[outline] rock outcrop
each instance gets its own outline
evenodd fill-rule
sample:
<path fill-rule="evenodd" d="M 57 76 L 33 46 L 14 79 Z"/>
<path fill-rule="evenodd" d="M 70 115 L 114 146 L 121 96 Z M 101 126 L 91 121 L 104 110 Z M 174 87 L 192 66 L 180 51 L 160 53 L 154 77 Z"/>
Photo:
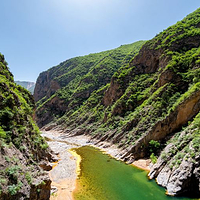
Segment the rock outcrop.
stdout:
<path fill-rule="evenodd" d="M 181 195 L 186 194 L 194 197 L 198 197 L 200 194 L 199 181 L 200 183 L 199 169 L 200 171 L 199 154 L 199 149 L 195 148 L 194 144 L 196 139 L 194 131 L 194 127 L 190 126 L 179 135 L 178 141 L 171 139 L 171 144 L 167 145 L 158 159 L 157 163 L 154 165 L 149 174 L 149 178 L 156 178 L 158 184 L 166 188 L 167 190 L 167 194 L 172 195 Z"/>
<path fill-rule="evenodd" d="M 41 99 L 47 96 L 47 98 L 50 98 L 59 88 L 60 90 L 60 86 L 58 82 L 54 80 L 54 76 L 52 70 L 49 70 L 49 71 L 41 73 L 36 83 L 35 89 L 34 92 L 34 98 L 36 102 Z"/>

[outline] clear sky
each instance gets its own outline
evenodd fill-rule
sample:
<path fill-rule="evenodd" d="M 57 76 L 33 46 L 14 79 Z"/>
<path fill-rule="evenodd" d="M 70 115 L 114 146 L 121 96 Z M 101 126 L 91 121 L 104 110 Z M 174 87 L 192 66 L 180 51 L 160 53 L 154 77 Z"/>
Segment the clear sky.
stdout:
<path fill-rule="evenodd" d="M 63 61 L 72 57 L 98 52 L 118 47 L 123 44 L 131 43 L 140 40 L 147 40 L 152 38 L 158 33 L 185 17 L 188 14 L 200 7 L 200 0 L 0 0 L 0 52 L 4 54 L 10 69 L 16 80 L 36 81 L 39 73 L 46 70 L 51 67 L 56 65 Z"/>

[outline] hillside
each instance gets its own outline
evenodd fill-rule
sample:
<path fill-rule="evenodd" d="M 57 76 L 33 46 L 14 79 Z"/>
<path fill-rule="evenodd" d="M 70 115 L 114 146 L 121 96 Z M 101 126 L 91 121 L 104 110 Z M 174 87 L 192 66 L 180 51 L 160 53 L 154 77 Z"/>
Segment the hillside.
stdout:
<path fill-rule="evenodd" d="M 6 61 L 4 60 L 4 56 L 0 53 L 0 151 L 0 199 L 4 200 L 19 199 L 44 200 L 50 198 L 50 186 L 51 182 L 46 172 L 40 167 L 45 167 L 51 157 L 48 151 L 48 146 L 41 136 L 38 128 L 32 118 L 34 106 L 33 98 L 27 90 L 20 86 L 14 83 L 13 76 L 8 70 Z"/>
<path fill-rule="evenodd" d="M 124 45 L 116 49 L 111 50 L 103 52 L 80 57 L 73 58 L 66 61 L 40 74 L 37 80 L 34 95 L 34 97 L 37 103 L 36 120 L 39 126 L 41 127 L 50 122 L 57 119 L 62 116 L 66 112 L 70 112 L 72 113 L 78 109 L 88 98 L 92 92 L 109 83 L 113 73 L 117 71 L 121 66 L 125 66 L 139 50 L 144 41 L 140 41 L 135 43 L 127 45 Z"/>
<path fill-rule="evenodd" d="M 34 93 L 35 83 L 34 82 L 22 81 L 15 81 L 16 84 L 20 85 L 25 88 L 29 91 L 30 91 L 32 95 Z"/>
<path fill-rule="evenodd" d="M 200 10 L 199 8 L 181 21 L 160 33 L 154 38 L 146 42 L 142 47 L 137 55 L 133 54 L 129 56 L 126 63 L 120 62 L 118 69 L 111 71 L 105 65 L 105 74 L 113 74 L 111 81 L 105 81 L 103 85 L 100 82 L 105 80 L 105 76 L 94 76 L 95 68 L 86 75 L 82 76 L 78 82 L 74 81 L 78 87 L 73 87 L 67 82 L 72 80 L 72 76 L 64 71 L 58 76 L 59 69 L 64 70 L 61 65 L 41 74 L 36 84 L 37 91 L 42 90 L 42 94 L 47 96 L 51 99 L 45 102 L 42 95 L 35 93 L 35 97 L 38 102 L 37 115 L 38 124 L 41 126 L 51 123 L 45 127 L 49 129 L 54 127 L 62 129 L 67 134 L 73 135 L 84 134 L 90 135 L 96 142 L 107 141 L 113 144 L 117 144 L 121 151 L 118 157 L 131 163 L 133 160 L 146 157 L 150 157 L 154 164 L 149 175 L 152 178 L 157 178 L 158 184 L 166 188 L 169 195 L 184 195 L 188 193 L 200 196 L 200 190 L 199 184 L 200 180 L 200 151 L 199 147 L 200 137 L 199 138 L 200 130 Z M 62 83 L 58 83 L 56 78 L 53 79 L 56 73 L 61 81 L 63 73 L 65 78 Z M 46 115 L 50 115 L 49 110 L 56 115 L 46 121 Z M 46 91 L 41 88 L 51 88 L 51 91 Z M 54 81 L 49 82 L 47 77 L 51 77 Z M 90 82 L 95 79 L 95 85 Z M 116 56 L 112 59 L 115 63 Z M 121 56 L 126 58 L 126 54 Z M 80 67 L 77 63 L 75 67 Z"/>

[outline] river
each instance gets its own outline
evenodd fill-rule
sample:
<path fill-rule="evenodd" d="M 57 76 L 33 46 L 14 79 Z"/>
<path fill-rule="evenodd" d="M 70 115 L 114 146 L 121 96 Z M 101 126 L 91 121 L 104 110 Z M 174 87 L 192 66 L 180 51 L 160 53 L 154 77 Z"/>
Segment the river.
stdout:
<path fill-rule="evenodd" d="M 55 193 L 51 194 L 51 200 L 72 200 L 70 199 L 79 200 L 171 200 L 191 200 L 190 198 L 182 197 L 170 197 L 165 194 L 165 189 L 158 186 L 154 180 L 148 180 L 147 173 L 146 171 L 142 170 L 115 159 L 109 155 L 94 147 L 87 143 L 88 137 L 84 136 L 68 137 L 56 132 L 48 132 L 43 134 L 48 141 L 50 147 L 59 157 L 58 163 L 54 163 L 54 168 L 50 171 L 50 175 Z"/>

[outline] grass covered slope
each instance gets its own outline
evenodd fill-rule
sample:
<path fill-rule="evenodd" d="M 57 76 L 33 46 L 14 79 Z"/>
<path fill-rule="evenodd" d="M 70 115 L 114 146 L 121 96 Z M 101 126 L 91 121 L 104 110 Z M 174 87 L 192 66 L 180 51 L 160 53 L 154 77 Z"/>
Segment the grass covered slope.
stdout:
<path fill-rule="evenodd" d="M 167 188 L 168 193 L 172 195 L 177 195 L 189 192 L 191 194 L 200 195 L 200 189 L 199 185 L 200 181 L 199 139 L 200 91 L 200 8 L 186 17 L 181 21 L 162 32 L 154 38 L 143 45 L 138 54 L 125 64 L 121 64 L 121 66 L 113 75 L 110 83 L 103 85 L 99 84 L 94 90 L 90 90 L 92 77 L 88 78 L 86 82 L 83 76 L 78 86 L 84 83 L 85 89 L 83 93 L 72 93 L 71 98 L 71 102 L 80 102 L 80 95 L 77 94 L 87 94 L 87 98 L 81 99 L 84 103 L 77 106 L 76 108 L 68 106 L 69 110 L 65 108 L 65 114 L 57 120 L 56 124 L 66 132 L 70 134 L 88 134 L 99 141 L 107 141 L 117 144 L 122 150 L 121 158 L 127 161 L 131 162 L 135 159 L 146 157 L 151 157 L 153 163 L 157 162 L 152 169 L 150 173 L 151 178 L 157 178 L 159 184 Z M 46 103 L 43 112 L 50 109 Z M 66 86 L 66 94 L 71 90 Z"/>
<path fill-rule="evenodd" d="M 50 181 L 46 173 L 39 167 L 39 163 L 44 164 L 50 156 L 47 150 L 48 146 L 41 136 L 38 128 L 32 118 L 34 105 L 32 95 L 22 87 L 14 83 L 13 76 L 9 71 L 3 55 L 0 53 L 0 163 L 0 199 L 32 199 L 36 200 L 43 199 L 49 199 L 50 191 Z"/>
<path fill-rule="evenodd" d="M 135 43 L 127 45 L 123 45 L 118 48 L 111 50 L 103 52 L 80 57 L 73 58 L 66 61 L 57 66 L 52 68 L 45 72 L 41 73 L 37 80 L 36 86 L 35 88 L 34 97 L 37 102 L 36 118 L 39 126 L 43 126 L 48 123 L 59 118 L 66 112 L 70 112 L 72 113 L 78 109 L 88 98 L 92 92 L 109 83 L 112 76 L 121 66 L 125 66 L 139 50 L 144 43 L 144 41 L 140 41 Z"/>
<path fill-rule="evenodd" d="M 158 126 L 160 121 L 164 121 L 169 119 L 168 124 L 173 117 L 173 114 L 177 116 L 181 105 L 190 105 L 190 110 L 186 111 L 185 118 L 181 115 L 176 124 L 168 131 L 169 133 L 179 129 L 195 116 L 199 112 L 198 105 L 193 111 L 193 107 L 199 102 L 198 95 L 199 88 L 200 48 L 199 49 L 200 39 L 198 34 L 192 35 L 185 34 L 185 27 L 189 26 L 193 27 L 193 32 L 198 33 L 198 22 L 200 22 L 199 13 L 199 9 L 177 24 L 184 24 L 183 27 L 176 24 L 157 36 L 153 39 L 144 44 L 139 53 L 129 64 L 120 68 L 113 76 L 110 84 L 98 90 L 93 92 L 83 106 L 78 110 L 72 114 L 67 114 L 59 121 L 67 126 L 71 124 L 71 127 L 77 127 L 77 123 L 88 128 L 88 124 L 92 124 L 92 129 L 96 123 L 96 128 L 100 130 L 90 132 L 100 138 L 101 132 L 103 137 L 108 130 L 112 136 L 110 139 L 120 143 L 120 146 L 129 147 L 138 141 L 138 139 L 152 131 Z M 159 39 L 165 40 L 169 35 L 172 31 L 175 38 L 179 37 L 179 34 L 183 35 L 178 43 L 176 39 L 171 38 L 170 46 L 166 45 L 162 47 L 155 45 L 162 43 Z M 144 148 L 138 152 L 140 158 L 145 152 L 145 146 L 149 146 L 147 139 Z M 188 100 L 192 97 L 197 98 L 195 102 L 192 103 Z M 160 139 L 166 136 L 157 134 Z M 186 49 L 181 45 L 188 44 Z M 190 40 L 190 44 L 186 43 Z"/>

